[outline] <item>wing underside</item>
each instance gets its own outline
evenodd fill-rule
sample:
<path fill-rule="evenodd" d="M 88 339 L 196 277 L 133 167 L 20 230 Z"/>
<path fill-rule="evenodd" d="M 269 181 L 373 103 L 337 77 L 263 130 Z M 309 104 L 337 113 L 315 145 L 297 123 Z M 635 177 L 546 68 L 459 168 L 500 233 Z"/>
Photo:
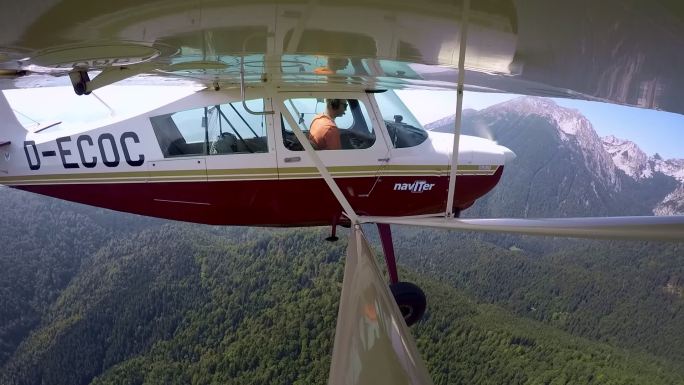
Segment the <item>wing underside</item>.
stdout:
<path fill-rule="evenodd" d="M 456 88 L 460 51 L 464 48 L 465 85 L 470 89 L 534 95 L 591 99 L 684 113 L 684 80 L 677 64 L 684 62 L 684 52 L 681 48 L 684 8 L 675 1 L 626 2 L 622 0 L 557 2 L 541 1 L 440 1 L 378 0 L 371 3 L 320 1 L 262 1 L 255 3 L 233 0 L 196 3 L 172 0 L 126 1 L 100 7 L 85 7 L 78 1 L 48 1 L 28 0 L 19 5 L 6 5 L 0 15 L 0 89 L 69 85 L 74 71 L 90 72 L 90 90 L 125 79 L 146 84 L 166 84 L 187 81 L 205 85 L 236 86 L 243 71 L 248 82 L 255 83 L 354 85 L 361 87 L 385 87 Z M 461 35 L 468 33 L 463 47 Z"/>

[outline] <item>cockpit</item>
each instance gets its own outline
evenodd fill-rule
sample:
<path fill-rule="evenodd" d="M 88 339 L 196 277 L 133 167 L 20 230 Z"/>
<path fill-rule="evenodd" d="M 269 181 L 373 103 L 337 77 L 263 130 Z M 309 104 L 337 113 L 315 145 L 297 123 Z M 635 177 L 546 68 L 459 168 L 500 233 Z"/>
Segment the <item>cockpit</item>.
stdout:
<path fill-rule="evenodd" d="M 270 141 L 281 142 L 286 151 L 304 151 L 287 119 L 282 117 L 286 110 L 291 115 L 301 130 L 311 139 L 309 131 L 314 120 L 326 113 L 326 101 L 328 96 L 315 93 L 304 94 L 292 92 L 282 99 L 282 105 L 269 97 L 246 100 L 247 109 L 241 101 L 223 102 L 151 117 L 150 122 L 164 158 L 237 154 L 268 153 Z M 339 150 L 364 150 L 373 148 L 384 158 L 388 148 L 400 149 L 414 147 L 426 141 L 428 134 L 394 91 L 389 90 L 375 93 L 333 93 L 329 96 L 338 98 L 345 107 L 344 113 L 331 120 L 339 136 Z M 276 109 L 275 120 L 268 115 L 251 113 L 251 111 L 264 111 L 272 108 Z M 381 135 L 378 131 L 381 117 L 387 131 Z M 269 131 L 271 125 L 279 131 L 279 136 Z"/>

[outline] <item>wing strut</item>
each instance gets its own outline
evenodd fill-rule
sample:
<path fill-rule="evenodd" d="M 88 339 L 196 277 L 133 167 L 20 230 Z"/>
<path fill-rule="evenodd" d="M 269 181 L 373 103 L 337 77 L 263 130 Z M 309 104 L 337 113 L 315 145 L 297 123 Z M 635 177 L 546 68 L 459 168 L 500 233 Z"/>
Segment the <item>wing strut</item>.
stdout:
<path fill-rule="evenodd" d="M 293 130 L 293 132 L 315 165 L 317 169 L 336 198 L 342 207 L 346 215 L 351 221 L 353 225 L 358 223 L 358 217 L 342 192 L 335 182 L 320 158 L 303 132 L 282 101 L 281 102 L 281 113 Z"/>
<path fill-rule="evenodd" d="M 596 217 L 523 219 L 515 218 L 463 219 L 436 217 L 431 218 L 385 217 L 360 217 L 361 222 L 394 224 L 420 226 L 456 230 L 466 230 L 470 231 L 507 233 L 525 235 L 584 238 L 642 240 L 684 242 L 684 216 L 633 216 L 631 217 Z"/>
<path fill-rule="evenodd" d="M 462 16 L 462 22 L 460 28 L 460 39 L 458 71 L 457 98 L 453 146 L 452 153 L 452 159 L 450 171 L 449 185 L 447 203 L 445 212 L 445 216 L 449 218 L 453 217 L 453 208 L 458 160 L 461 129 L 462 111 L 465 69 L 464 67 L 467 42 L 467 37 L 469 17 L 470 0 L 464 0 Z"/>

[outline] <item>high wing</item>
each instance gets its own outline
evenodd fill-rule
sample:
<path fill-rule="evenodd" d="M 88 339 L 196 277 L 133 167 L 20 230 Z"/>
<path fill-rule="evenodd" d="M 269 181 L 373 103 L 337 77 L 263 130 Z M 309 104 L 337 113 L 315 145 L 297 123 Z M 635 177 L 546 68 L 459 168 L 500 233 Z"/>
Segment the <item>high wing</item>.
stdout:
<path fill-rule="evenodd" d="M 467 32 L 465 52 L 465 84 L 469 89 L 534 95 L 591 99 L 684 113 L 684 78 L 678 74 L 684 59 L 681 40 L 684 30 L 684 6 L 675 0 L 637 1 L 542 1 L 485 0 L 481 1 L 341 1 L 320 0 L 298 1 L 121 1 L 99 4 L 77 0 L 28 1 L 4 4 L 0 19 L 0 88 L 78 84 L 79 77 L 73 71 L 89 71 L 92 78 L 85 92 L 125 79 L 138 83 L 173 84 L 185 81 L 217 86 L 237 85 L 242 68 L 248 82 L 329 83 L 355 83 L 373 87 L 455 88 L 462 30 Z"/>

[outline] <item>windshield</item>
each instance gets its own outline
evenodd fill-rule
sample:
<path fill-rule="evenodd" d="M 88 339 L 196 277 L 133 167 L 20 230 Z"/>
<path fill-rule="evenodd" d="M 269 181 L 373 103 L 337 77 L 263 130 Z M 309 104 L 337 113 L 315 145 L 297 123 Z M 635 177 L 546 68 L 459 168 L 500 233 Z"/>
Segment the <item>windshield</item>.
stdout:
<path fill-rule="evenodd" d="M 405 148 L 419 145 L 427 139 L 427 134 L 422 126 L 394 92 L 390 90 L 386 92 L 375 94 L 375 98 L 391 139 L 392 143 L 395 148 Z"/>

